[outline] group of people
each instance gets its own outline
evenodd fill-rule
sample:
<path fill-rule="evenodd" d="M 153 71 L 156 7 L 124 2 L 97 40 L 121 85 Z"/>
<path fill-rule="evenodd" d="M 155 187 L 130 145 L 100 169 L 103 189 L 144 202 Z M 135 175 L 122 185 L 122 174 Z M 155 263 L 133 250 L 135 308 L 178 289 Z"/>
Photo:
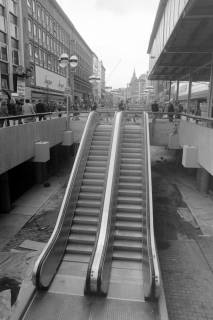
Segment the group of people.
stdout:
<path fill-rule="evenodd" d="M 185 110 L 183 110 L 183 106 L 179 101 L 173 102 L 174 101 L 169 101 L 169 103 L 164 105 L 160 105 L 156 102 L 158 101 L 154 101 L 151 106 L 151 109 L 153 113 L 155 113 L 162 112 L 160 113 L 166 112 L 168 113 L 168 117 L 170 122 L 172 122 L 175 115 L 175 118 L 180 118 L 180 114 Z M 155 117 L 156 119 L 156 114 Z"/>
<path fill-rule="evenodd" d="M 0 118 L 2 117 L 19 116 L 21 115 L 28 116 L 23 118 L 23 123 L 21 118 L 16 119 L 12 120 L 14 125 L 17 120 L 19 125 L 20 124 L 28 122 L 35 121 L 35 114 L 38 113 L 43 113 L 47 112 L 46 106 L 45 105 L 40 98 L 34 105 L 30 102 L 30 99 L 20 100 L 16 100 L 13 98 L 8 99 L 8 100 L 4 99 L 0 101 Z M 0 127 L 1 127 L 5 124 L 6 126 L 10 126 L 10 122 L 8 119 L 4 120 L 5 119 L 0 119 Z M 39 115 L 39 122 L 40 120 L 45 119 L 45 115 Z"/>

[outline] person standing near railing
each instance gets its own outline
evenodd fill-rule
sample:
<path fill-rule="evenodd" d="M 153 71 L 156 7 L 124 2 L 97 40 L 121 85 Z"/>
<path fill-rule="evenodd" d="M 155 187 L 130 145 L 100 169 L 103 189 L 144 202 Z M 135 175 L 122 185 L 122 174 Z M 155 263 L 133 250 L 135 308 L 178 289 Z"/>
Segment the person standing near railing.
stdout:
<path fill-rule="evenodd" d="M 32 104 L 31 104 L 29 99 L 25 99 L 25 102 L 23 106 L 22 107 L 22 114 L 25 115 L 35 115 L 35 112 Z M 31 117 L 24 118 L 24 123 L 26 123 L 30 122 L 35 121 L 35 117 L 33 116 Z"/>
<path fill-rule="evenodd" d="M 8 113 L 7 102 L 3 100 L 3 101 L 0 102 L 0 117 L 7 117 L 8 115 Z M 4 125 L 5 120 L 0 120 L 0 127 L 3 127 Z"/>
<path fill-rule="evenodd" d="M 170 101 L 168 107 L 168 117 L 170 122 L 173 122 L 173 118 L 175 110 L 174 107 L 173 103 Z"/>

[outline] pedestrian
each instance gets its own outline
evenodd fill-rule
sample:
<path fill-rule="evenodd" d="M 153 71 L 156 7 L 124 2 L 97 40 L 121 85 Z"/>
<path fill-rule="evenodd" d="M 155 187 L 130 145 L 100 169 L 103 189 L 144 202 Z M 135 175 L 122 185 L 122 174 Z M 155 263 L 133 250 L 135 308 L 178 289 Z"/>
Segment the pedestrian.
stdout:
<path fill-rule="evenodd" d="M 172 102 L 170 100 L 168 107 L 168 117 L 170 122 L 173 122 L 174 110 L 175 112 L 174 107 L 174 106 Z"/>
<path fill-rule="evenodd" d="M 45 113 L 46 111 L 45 106 L 41 99 L 39 99 L 38 102 L 35 107 L 36 107 L 36 113 Z M 47 119 L 45 117 L 45 115 L 39 115 L 39 121 Z"/>
<path fill-rule="evenodd" d="M 92 111 L 96 111 L 97 107 L 97 104 L 95 100 L 94 102 L 91 109 Z"/>
<path fill-rule="evenodd" d="M 124 111 L 125 107 L 123 100 L 121 100 L 118 105 L 118 110 L 120 111 Z"/>
<path fill-rule="evenodd" d="M 29 99 L 25 99 L 25 102 L 23 106 L 22 107 L 22 114 L 25 115 L 35 115 L 35 112 L 32 104 L 31 104 Z M 35 117 L 33 116 L 25 118 L 24 119 L 24 123 L 26 123 L 30 122 L 35 121 Z"/>
<path fill-rule="evenodd" d="M 17 115 L 16 108 L 16 102 L 14 98 L 9 99 L 11 100 L 8 99 L 8 105 L 7 103 L 8 109 L 8 115 L 11 116 L 15 116 Z M 14 120 L 12 120 L 13 124 L 14 126 L 16 122 L 15 118 Z M 10 124 L 11 123 L 7 124 L 10 125 Z"/>
<path fill-rule="evenodd" d="M 0 117 L 7 117 L 8 115 L 8 111 L 7 102 L 4 100 L 0 102 Z M 0 122 L 0 127 L 3 127 L 4 125 L 5 120 L 1 119 Z"/>

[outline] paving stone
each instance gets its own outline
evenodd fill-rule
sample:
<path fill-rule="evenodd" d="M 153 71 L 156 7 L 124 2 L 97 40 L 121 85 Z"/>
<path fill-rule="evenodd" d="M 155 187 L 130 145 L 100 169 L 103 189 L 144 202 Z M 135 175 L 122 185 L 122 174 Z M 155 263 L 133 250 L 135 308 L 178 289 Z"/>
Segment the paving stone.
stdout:
<path fill-rule="evenodd" d="M 213 295 L 213 274 L 206 262 L 206 258 L 202 253 L 197 243 L 193 240 L 182 241 L 178 240 L 179 241 L 169 241 L 169 248 L 166 250 L 161 250 L 159 253 L 159 257 L 160 261 L 167 304 L 169 316 L 171 320 L 209 319 L 213 320 L 213 303 L 212 299 Z M 207 242 L 206 246 L 210 251 L 210 243 Z M 213 253 L 209 258 L 213 261 Z"/>

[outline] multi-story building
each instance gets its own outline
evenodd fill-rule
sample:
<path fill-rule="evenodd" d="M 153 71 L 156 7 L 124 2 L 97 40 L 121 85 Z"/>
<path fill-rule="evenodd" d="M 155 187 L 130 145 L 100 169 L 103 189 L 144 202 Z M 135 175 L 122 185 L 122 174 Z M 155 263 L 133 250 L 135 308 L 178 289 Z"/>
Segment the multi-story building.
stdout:
<path fill-rule="evenodd" d="M 91 92 L 91 86 L 89 82 L 89 77 L 92 73 L 92 51 L 77 31 L 72 23 L 55 0 L 38 1 L 34 0 L 22 0 L 23 23 L 23 27 L 25 67 L 33 70 L 32 75 L 27 81 L 26 86 L 31 88 L 31 97 L 34 99 L 46 95 L 46 99 L 50 101 L 60 100 L 64 95 L 65 87 L 73 95 L 75 99 L 79 98 L 86 99 Z M 59 65 L 58 59 L 62 53 L 67 53 L 69 57 L 74 54 L 78 56 L 78 65 L 74 71 L 69 66 L 63 69 Z M 66 78 L 68 76 L 68 83 Z"/>
<path fill-rule="evenodd" d="M 0 89 L 10 90 L 13 91 L 16 84 L 16 70 L 17 66 L 24 63 L 23 59 L 22 32 L 22 14 L 20 4 L 20 2 L 13 0 L 1 0 L 0 3 L 0 71 Z"/>
<path fill-rule="evenodd" d="M 67 16 L 55 0 L 0 0 L 0 66 L 1 70 L 0 77 L 0 89 L 5 89 L 9 92 L 16 92 L 20 96 L 26 96 L 36 100 L 40 98 L 48 102 L 64 101 L 65 93 L 72 95 L 72 99 L 87 100 L 92 93 L 92 89 L 89 79 L 93 72 L 93 52 L 78 32 Z M 75 54 L 78 58 L 78 64 L 74 70 L 69 66 L 64 68 L 60 68 L 58 59 L 62 53 L 67 53 L 69 57 Z"/>

